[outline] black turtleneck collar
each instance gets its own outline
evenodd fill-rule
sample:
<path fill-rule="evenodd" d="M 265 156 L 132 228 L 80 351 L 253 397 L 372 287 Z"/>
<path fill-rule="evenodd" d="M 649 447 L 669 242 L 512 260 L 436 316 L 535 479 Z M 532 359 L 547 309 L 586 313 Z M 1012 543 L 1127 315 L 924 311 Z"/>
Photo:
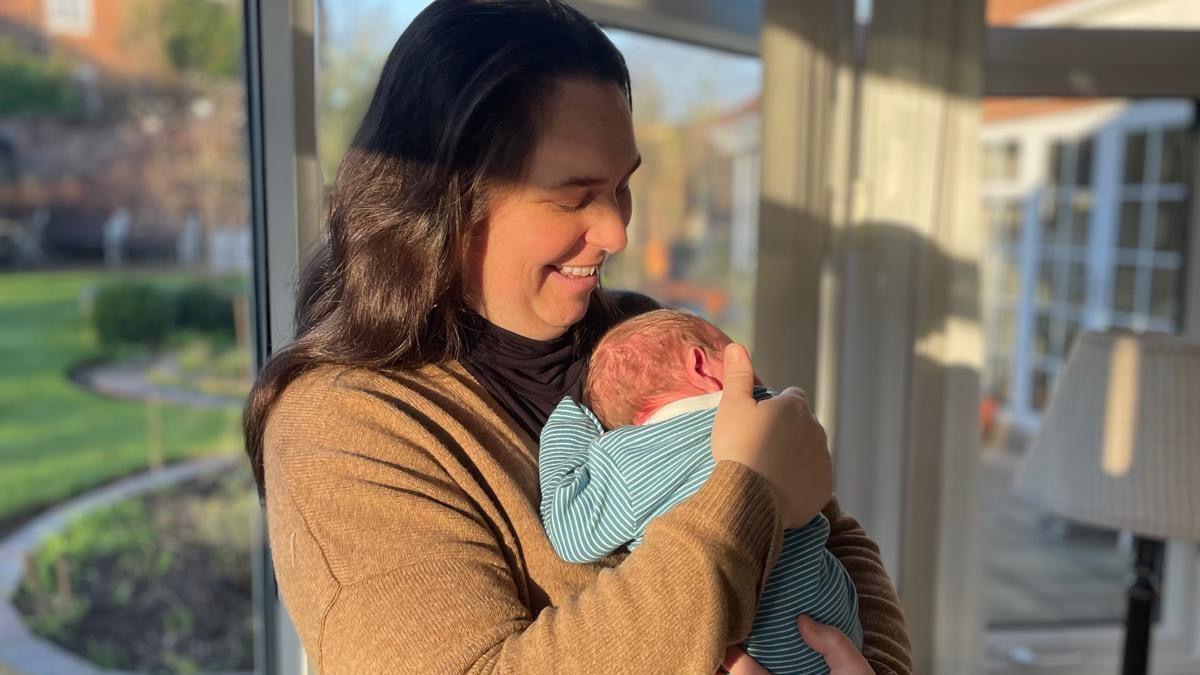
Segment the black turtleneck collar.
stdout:
<path fill-rule="evenodd" d="M 657 303 L 646 296 L 627 292 L 609 292 L 611 311 L 602 311 L 593 305 L 584 318 L 560 337 L 546 341 L 527 338 L 495 325 L 474 313 L 467 320 L 467 352 L 460 360 L 467 370 L 536 442 L 548 417 L 563 397 L 569 395 L 577 401 L 582 401 L 583 388 L 587 378 L 587 362 L 597 337 L 622 318 L 658 308 Z"/>

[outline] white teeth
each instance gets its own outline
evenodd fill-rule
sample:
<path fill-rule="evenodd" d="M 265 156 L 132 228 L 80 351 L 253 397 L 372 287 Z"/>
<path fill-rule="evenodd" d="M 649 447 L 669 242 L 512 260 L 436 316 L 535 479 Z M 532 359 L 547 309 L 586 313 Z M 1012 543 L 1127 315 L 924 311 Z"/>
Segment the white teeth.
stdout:
<path fill-rule="evenodd" d="M 585 277 L 594 275 L 599 267 L 595 266 L 590 266 L 586 267 L 576 266 L 562 266 L 558 268 L 561 273 L 567 276 Z"/>

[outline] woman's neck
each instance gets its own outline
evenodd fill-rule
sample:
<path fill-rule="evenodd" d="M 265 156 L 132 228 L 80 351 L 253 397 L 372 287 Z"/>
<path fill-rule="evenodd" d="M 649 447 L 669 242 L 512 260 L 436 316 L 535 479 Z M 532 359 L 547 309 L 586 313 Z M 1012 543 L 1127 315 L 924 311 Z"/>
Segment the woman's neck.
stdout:
<path fill-rule="evenodd" d="M 529 322 L 517 320 L 503 315 L 489 315 L 483 308 L 473 310 L 476 315 L 490 326 L 522 339 L 541 342 L 554 342 L 570 331 L 572 327 L 560 327 L 545 325 L 533 325 Z"/>

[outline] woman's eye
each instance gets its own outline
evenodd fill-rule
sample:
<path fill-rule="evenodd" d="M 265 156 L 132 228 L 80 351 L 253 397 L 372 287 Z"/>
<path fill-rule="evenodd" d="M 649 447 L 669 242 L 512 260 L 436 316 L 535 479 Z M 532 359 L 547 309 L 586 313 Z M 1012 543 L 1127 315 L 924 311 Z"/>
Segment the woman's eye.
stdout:
<path fill-rule="evenodd" d="M 561 208 L 567 211 L 579 211 L 585 208 L 593 201 L 594 197 L 590 192 L 586 197 L 579 201 L 572 203 L 561 205 Z"/>

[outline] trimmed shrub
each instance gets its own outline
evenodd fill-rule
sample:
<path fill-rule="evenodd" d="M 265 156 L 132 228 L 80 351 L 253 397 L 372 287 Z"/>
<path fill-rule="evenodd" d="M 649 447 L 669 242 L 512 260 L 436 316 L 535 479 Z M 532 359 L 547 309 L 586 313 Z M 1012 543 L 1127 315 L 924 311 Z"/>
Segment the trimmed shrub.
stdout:
<path fill-rule="evenodd" d="M 209 335 L 232 338 L 235 331 L 234 306 L 232 297 L 211 285 L 203 283 L 194 283 L 179 289 L 175 296 L 174 328 L 181 330 L 192 330 Z"/>
<path fill-rule="evenodd" d="M 171 327 L 172 313 L 172 299 L 166 292 L 155 286 L 140 282 L 122 282 L 101 287 L 96 294 L 93 307 L 92 319 L 99 341 L 106 347 L 128 344 L 156 347 L 162 344 Z"/>
<path fill-rule="evenodd" d="M 174 332 L 195 332 L 217 340 L 229 341 L 233 339 L 235 331 L 234 305 L 231 291 L 208 283 L 198 282 L 175 288 L 159 286 L 143 282 L 125 281 L 103 286 L 96 291 L 92 304 L 91 319 L 101 344 L 109 348 L 120 345 L 134 345 L 157 348 Z"/>

